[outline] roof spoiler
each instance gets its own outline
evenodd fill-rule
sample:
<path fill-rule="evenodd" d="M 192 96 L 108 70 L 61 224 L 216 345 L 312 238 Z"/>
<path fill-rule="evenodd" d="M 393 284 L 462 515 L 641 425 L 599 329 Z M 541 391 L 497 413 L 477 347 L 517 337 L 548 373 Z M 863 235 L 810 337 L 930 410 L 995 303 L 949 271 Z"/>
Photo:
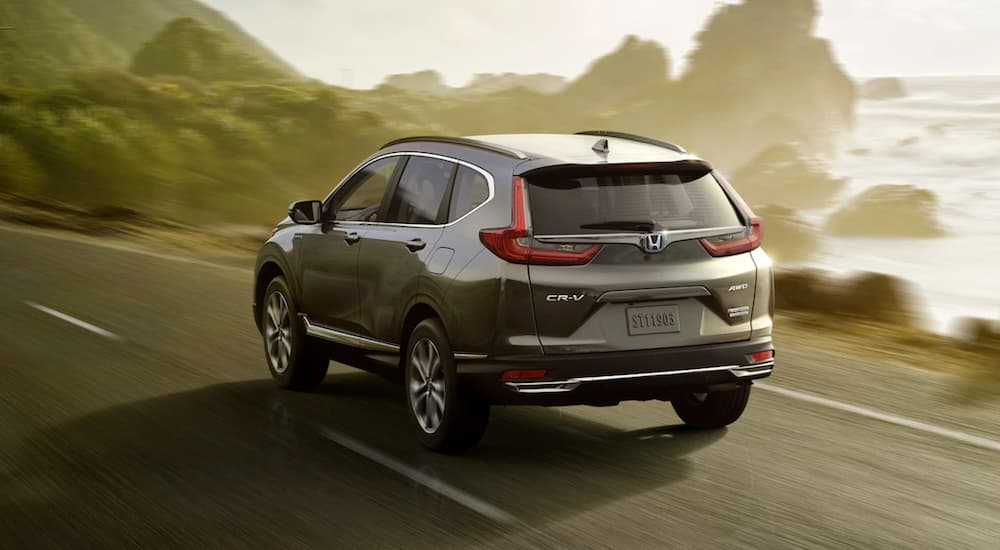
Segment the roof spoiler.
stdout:
<path fill-rule="evenodd" d="M 635 163 L 583 164 L 564 164 L 550 165 L 519 172 L 515 175 L 531 175 L 537 177 L 542 177 L 559 175 L 566 177 L 580 177 L 600 175 L 664 173 L 679 176 L 683 182 L 693 181 L 713 172 L 714 168 L 707 162 L 701 159 L 686 159 L 674 161 Z"/>

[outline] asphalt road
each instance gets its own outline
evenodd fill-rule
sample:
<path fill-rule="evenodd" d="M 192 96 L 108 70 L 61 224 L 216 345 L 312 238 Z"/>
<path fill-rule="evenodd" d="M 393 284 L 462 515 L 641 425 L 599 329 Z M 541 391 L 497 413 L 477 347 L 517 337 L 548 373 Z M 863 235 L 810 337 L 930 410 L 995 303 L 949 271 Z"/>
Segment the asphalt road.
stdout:
<path fill-rule="evenodd" d="M 439 456 L 423 450 L 409 431 L 401 389 L 382 377 L 335 366 L 318 394 L 290 393 L 272 388 L 249 310 L 249 270 L 186 262 L 0 227 L 0 547 L 375 548 L 560 547 L 795 548 L 813 547 L 1000 548 L 1000 417 L 993 399 L 957 403 L 960 385 L 928 371 L 892 368 L 865 360 L 863 350 L 822 351 L 801 346 L 780 348 L 776 375 L 754 391 L 746 416 L 727 430 L 702 434 L 682 428 L 668 403 L 632 403 L 612 408 L 496 408 L 481 447 L 461 456 Z"/>

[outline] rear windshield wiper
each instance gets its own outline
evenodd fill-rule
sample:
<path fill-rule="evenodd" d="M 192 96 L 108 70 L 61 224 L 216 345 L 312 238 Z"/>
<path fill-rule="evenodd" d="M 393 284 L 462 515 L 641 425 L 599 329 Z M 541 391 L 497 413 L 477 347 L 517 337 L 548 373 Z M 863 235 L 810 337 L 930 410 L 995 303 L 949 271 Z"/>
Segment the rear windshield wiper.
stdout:
<path fill-rule="evenodd" d="M 579 227 L 582 229 L 611 230 L 622 230 L 652 232 L 655 228 L 657 223 L 650 221 L 609 221 L 597 223 L 584 224 Z"/>

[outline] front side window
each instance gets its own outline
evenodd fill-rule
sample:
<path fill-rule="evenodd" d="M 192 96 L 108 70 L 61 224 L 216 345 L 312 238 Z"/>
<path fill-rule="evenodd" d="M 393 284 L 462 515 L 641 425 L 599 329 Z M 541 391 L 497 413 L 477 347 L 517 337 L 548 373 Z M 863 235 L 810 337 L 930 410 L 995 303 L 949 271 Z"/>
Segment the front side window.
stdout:
<path fill-rule="evenodd" d="M 489 186 L 485 177 L 479 172 L 465 166 L 460 166 L 456 175 L 449 208 L 448 222 L 457 220 L 489 199 Z"/>
<path fill-rule="evenodd" d="M 439 224 L 445 216 L 442 206 L 457 165 L 452 162 L 431 157 L 413 156 L 408 159 L 390 204 L 387 221 L 395 223 L 420 224 Z"/>
<path fill-rule="evenodd" d="M 339 192 L 334 201 L 336 207 L 335 220 L 344 221 L 366 221 L 370 222 L 383 221 L 378 219 L 380 207 L 387 188 L 401 157 L 389 157 L 372 162 L 354 175 L 345 185 L 343 198 Z"/>

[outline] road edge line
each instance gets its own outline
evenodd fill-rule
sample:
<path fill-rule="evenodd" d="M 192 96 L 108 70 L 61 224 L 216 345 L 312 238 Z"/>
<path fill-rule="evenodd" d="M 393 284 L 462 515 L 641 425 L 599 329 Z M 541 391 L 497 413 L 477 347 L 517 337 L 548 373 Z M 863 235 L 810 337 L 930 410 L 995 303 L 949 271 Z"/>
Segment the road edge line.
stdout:
<path fill-rule="evenodd" d="M 817 395 L 767 384 L 758 383 L 753 386 L 762 390 L 794 399 L 819 405 L 919 431 L 932 434 L 970 445 L 989 450 L 1000 452 L 1000 441 L 978 436 L 955 430 L 855 405 L 844 403 Z"/>

